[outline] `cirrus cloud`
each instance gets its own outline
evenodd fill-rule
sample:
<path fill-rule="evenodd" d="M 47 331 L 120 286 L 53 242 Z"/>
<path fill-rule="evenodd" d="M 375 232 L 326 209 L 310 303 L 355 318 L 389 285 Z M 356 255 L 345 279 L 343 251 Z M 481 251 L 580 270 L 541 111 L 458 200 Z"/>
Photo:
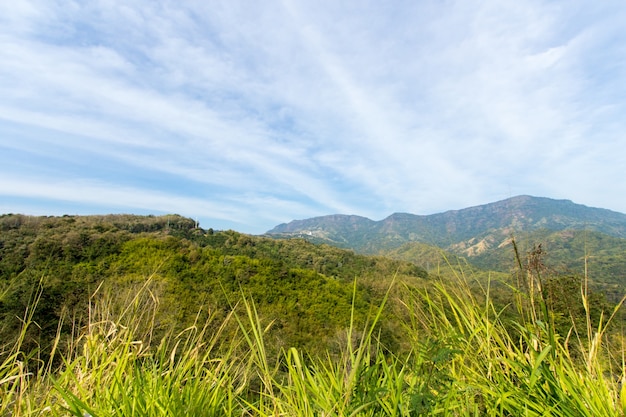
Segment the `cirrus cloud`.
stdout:
<path fill-rule="evenodd" d="M 28 0 L 0 7 L 0 191 L 3 211 L 57 214 L 63 212 L 175 212 L 200 219 L 204 227 L 231 227 L 258 234 L 283 221 L 333 213 L 357 214 L 377 219 L 397 211 L 425 214 L 489 202 L 521 193 L 560 198 L 626 212 L 626 186 L 619 177 L 626 158 L 626 143 L 623 139 L 626 89 L 626 9 L 618 0 L 592 4 L 587 2 L 541 1 L 507 4 L 494 1 L 354 2 L 228 2 L 116 1 L 66 2 Z"/>

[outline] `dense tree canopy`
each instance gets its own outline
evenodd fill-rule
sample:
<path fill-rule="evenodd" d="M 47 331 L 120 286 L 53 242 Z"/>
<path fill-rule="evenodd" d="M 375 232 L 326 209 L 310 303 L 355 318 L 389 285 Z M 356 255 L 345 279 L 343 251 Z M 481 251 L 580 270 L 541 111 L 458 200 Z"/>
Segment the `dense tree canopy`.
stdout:
<path fill-rule="evenodd" d="M 32 303 L 35 291 L 41 284 L 42 294 L 34 317 L 41 329 L 29 339 L 33 344 L 48 343 L 54 336 L 60 323 L 63 332 L 69 333 L 86 316 L 89 300 L 97 289 L 116 294 L 122 301 L 148 280 L 160 304 L 155 330 L 183 329 L 194 321 L 199 311 L 208 310 L 225 316 L 243 296 L 255 302 L 263 319 L 272 324 L 270 334 L 276 348 L 294 346 L 315 350 L 328 347 L 349 324 L 352 311 L 357 322 L 363 324 L 372 305 L 380 302 L 392 277 L 416 281 L 428 277 L 424 270 L 412 264 L 379 257 L 367 257 L 325 245 L 317 246 L 300 239 L 280 240 L 246 235 L 231 231 L 206 231 L 196 228 L 193 221 L 176 216 L 98 216 L 32 217 L 6 214 L 0 218 L 0 283 L 1 287 L 0 312 L 3 340 L 8 340 L 18 327 L 20 317 Z"/>

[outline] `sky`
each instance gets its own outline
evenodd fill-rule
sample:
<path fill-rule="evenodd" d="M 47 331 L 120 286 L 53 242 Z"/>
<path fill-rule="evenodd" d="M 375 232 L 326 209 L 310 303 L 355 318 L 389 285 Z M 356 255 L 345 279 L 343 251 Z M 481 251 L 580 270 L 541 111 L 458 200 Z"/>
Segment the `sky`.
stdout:
<path fill-rule="evenodd" d="M 163 0 L 0 0 L 0 212 L 40 215 L 128 213 L 157 214 L 175 213 L 198 220 L 201 227 L 260 234 L 283 222 L 331 214 L 353 214 L 379 220 L 395 212 L 430 214 L 493 202 L 523 194 L 567 200 L 626 213 L 626 4 L 621 0 L 536 0 L 509 2 L 498 0 L 271 0 L 265 1 Z"/>

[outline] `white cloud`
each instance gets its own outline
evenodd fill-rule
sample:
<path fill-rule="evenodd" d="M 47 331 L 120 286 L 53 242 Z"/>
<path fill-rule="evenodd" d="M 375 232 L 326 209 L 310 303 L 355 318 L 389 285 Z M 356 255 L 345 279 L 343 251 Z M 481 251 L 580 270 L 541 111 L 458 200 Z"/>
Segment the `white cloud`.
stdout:
<path fill-rule="evenodd" d="M 97 183 L 102 196 L 108 186 L 132 191 L 114 196 L 136 207 L 164 204 L 171 197 L 197 205 L 207 195 L 214 202 L 203 211 L 229 214 L 229 220 L 249 224 L 256 230 L 274 226 L 268 222 L 338 212 L 381 218 L 395 211 L 426 213 L 478 204 L 520 193 L 564 197 L 626 212 L 625 185 L 617 185 L 611 196 L 598 192 L 597 184 L 615 182 L 616 166 L 623 166 L 624 92 L 626 84 L 624 10 L 615 1 L 601 4 L 533 1 L 508 5 L 494 1 L 406 2 L 294 2 L 253 4 L 236 2 L 123 2 L 112 0 L 86 3 L 22 2 L 14 8 L 0 7 L 0 96 L 0 132 L 14 132 L 0 140 L 0 147 L 27 159 L 49 160 L 39 172 L 29 172 L 31 190 L 52 173 L 60 182 L 81 178 Z M 139 204 L 131 195 L 142 195 L 143 179 L 155 174 L 165 198 L 153 198 L 154 190 L 147 190 L 146 204 Z M 101 204 L 76 193 L 62 197 L 95 205 Z M 85 164 L 76 163 L 77 158 L 93 158 L 92 170 L 80 171 Z M 129 173 L 127 180 L 114 175 L 117 166 Z M 53 195 L 32 191 L 33 198 L 50 199 Z M 71 193 L 72 187 L 52 188 L 60 193 Z M 581 175 L 579 166 L 594 174 Z M 17 192 L 4 187 L 5 195 Z"/>

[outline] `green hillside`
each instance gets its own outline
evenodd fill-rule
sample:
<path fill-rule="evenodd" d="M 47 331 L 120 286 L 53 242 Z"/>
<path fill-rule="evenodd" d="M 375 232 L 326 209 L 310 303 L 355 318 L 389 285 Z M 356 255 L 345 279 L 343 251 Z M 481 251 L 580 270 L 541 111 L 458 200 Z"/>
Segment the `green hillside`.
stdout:
<path fill-rule="evenodd" d="M 410 262 L 363 255 L 326 245 L 315 245 L 303 239 L 279 240 L 227 231 L 202 230 L 193 221 L 177 216 L 93 216 L 35 217 L 8 215 L 0 216 L 0 416 L 54 415 L 89 416 L 133 415 L 148 416 L 369 416 L 623 416 L 624 374 L 622 365 L 623 321 L 619 308 L 587 288 L 578 276 L 555 274 L 544 265 L 544 253 L 535 246 L 519 259 L 518 269 L 508 274 L 483 274 L 456 257 L 415 242 L 394 251 L 394 256 L 425 261 L 430 273 Z"/>
<path fill-rule="evenodd" d="M 309 416 L 532 415 L 621 416 L 624 374 L 621 359 L 623 321 L 619 307 L 587 287 L 580 277 L 555 274 L 543 265 L 543 253 L 535 247 L 521 256 L 518 270 L 494 275 L 476 270 L 461 258 L 414 243 L 393 252 L 398 258 L 425 260 L 430 272 L 412 262 L 377 256 L 365 256 L 324 244 L 314 244 L 303 239 L 278 239 L 197 228 L 194 221 L 178 216 L 85 216 L 39 217 L 3 215 L 0 224 L 0 416 L 52 415 L 93 416 L 126 415 L 157 416 Z"/>
<path fill-rule="evenodd" d="M 596 231 L 615 237 L 626 238 L 626 214 L 619 213 L 604 209 L 584 206 L 570 201 L 528 196 L 518 196 L 508 199 L 483 205 L 428 215 L 418 215 L 406 213 L 395 213 L 380 221 L 376 221 L 356 216 L 334 215 L 294 221 L 280 225 L 267 232 L 267 235 L 285 237 L 297 235 L 323 240 L 366 253 L 376 253 L 381 250 L 390 250 L 409 242 L 420 242 L 444 248 L 474 239 L 481 240 L 487 238 L 494 239 L 500 242 L 510 237 L 511 233 L 526 232 L 544 229 L 556 231 L 563 230 L 579 230 Z"/>
<path fill-rule="evenodd" d="M 508 274 L 518 266 L 510 239 L 515 238 L 522 254 L 540 243 L 547 254 L 547 265 L 557 274 L 587 275 L 593 286 L 615 300 L 619 299 L 626 290 L 626 215 L 608 210 L 576 204 L 570 201 L 527 196 L 518 196 L 498 202 L 425 216 L 398 212 L 378 222 L 356 216 L 328 216 L 296 221 L 278 226 L 268 232 L 268 236 L 281 237 L 299 236 L 316 243 L 325 242 L 368 254 L 378 254 L 414 263 L 430 271 L 436 266 L 448 264 L 469 265 L 481 271 L 494 271 Z"/>
<path fill-rule="evenodd" d="M 31 301 L 33 292 L 41 281 L 43 294 L 34 317 L 39 326 L 29 340 L 47 345 L 56 334 L 58 323 L 63 319 L 63 333 L 70 334 L 75 321 L 85 320 L 91 295 L 103 284 L 102 290 L 116 294 L 120 300 L 128 299 L 148 279 L 153 280 L 155 295 L 165 307 L 157 319 L 157 331 L 164 332 L 174 326 L 180 330 L 191 324 L 200 310 L 214 310 L 225 316 L 244 294 L 256 303 L 262 316 L 273 323 L 271 338 L 276 341 L 274 348 L 293 346 L 313 351 L 327 348 L 348 324 L 353 304 L 360 323 L 370 307 L 370 303 L 379 301 L 392 277 L 397 273 L 401 279 L 422 280 L 428 276 L 424 270 L 412 264 L 379 257 L 368 257 L 328 246 L 317 246 L 303 240 L 278 240 L 246 235 L 231 231 L 197 230 L 194 221 L 177 216 L 149 217 L 132 216 L 40 217 L 5 215 L 0 218 L 0 293 L 4 294 L 0 303 L 0 340 L 10 340 L 16 333 L 21 317 Z M 357 279 L 357 293 L 353 303 L 353 282 Z"/>

